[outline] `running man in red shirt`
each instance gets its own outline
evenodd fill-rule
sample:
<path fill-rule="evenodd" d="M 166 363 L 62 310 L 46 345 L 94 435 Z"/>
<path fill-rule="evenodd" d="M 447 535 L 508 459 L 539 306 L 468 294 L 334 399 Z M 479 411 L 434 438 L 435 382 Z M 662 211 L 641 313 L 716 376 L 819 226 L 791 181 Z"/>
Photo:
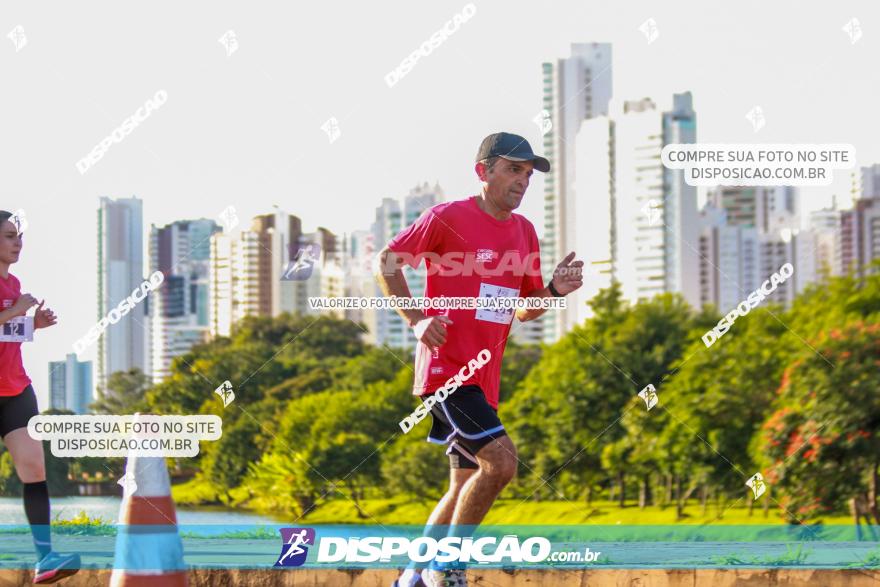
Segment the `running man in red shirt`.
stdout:
<path fill-rule="evenodd" d="M 425 211 L 415 223 L 397 234 L 379 254 L 376 278 L 386 296 L 412 297 L 401 268 L 404 263 L 416 268 L 424 257 L 427 268 L 425 298 L 454 297 L 490 298 L 507 297 L 562 297 L 581 287 L 583 261 L 574 261 L 573 251 L 558 265 L 548 286 L 544 288 L 540 267 L 538 238 L 531 222 L 513 211 L 520 206 L 534 169 L 547 173 L 551 167 L 546 158 L 535 155 L 525 138 L 504 132 L 486 136 L 477 154 L 475 170 L 483 186 L 480 194 L 461 200 L 439 204 Z M 522 323 L 539 317 L 545 309 L 422 309 L 397 309 L 413 330 L 418 342 L 415 355 L 414 394 L 424 401 L 432 396 L 430 442 L 447 445 L 451 469 L 449 489 L 428 519 L 428 527 L 447 528 L 479 526 L 499 493 L 515 475 L 518 461 L 515 447 L 497 416 L 501 361 L 514 314 Z M 466 586 L 465 571 L 433 564 L 420 573 L 409 567 L 394 584 L 399 587 Z M 449 391 L 454 376 L 464 379 L 461 385 Z M 486 363 L 475 369 L 477 356 Z"/>
<path fill-rule="evenodd" d="M 12 457 L 16 472 L 22 483 L 25 514 L 29 522 L 38 559 L 33 583 L 52 583 L 77 572 L 80 566 L 80 555 L 62 555 L 52 550 L 50 528 L 50 506 L 42 441 L 31 438 L 27 429 L 28 422 L 32 416 L 38 415 L 37 400 L 30 380 L 23 367 L 20 342 L 2 341 L 0 345 L 0 437 Z M 23 235 L 19 230 L 20 224 L 10 212 L 0 210 L 0 332 L 16 332 L 18 328 L 3 328 L 4 325 L 14 326 L 24 318 L 31 307 L 37 306 L 33 317 L 33 331 L 55 325 L 57 320 L 55 314 L 29 294 L 22 294 L 18 279 L 8 272 L 10 265 L 18 261 L 23 245 Z"/>

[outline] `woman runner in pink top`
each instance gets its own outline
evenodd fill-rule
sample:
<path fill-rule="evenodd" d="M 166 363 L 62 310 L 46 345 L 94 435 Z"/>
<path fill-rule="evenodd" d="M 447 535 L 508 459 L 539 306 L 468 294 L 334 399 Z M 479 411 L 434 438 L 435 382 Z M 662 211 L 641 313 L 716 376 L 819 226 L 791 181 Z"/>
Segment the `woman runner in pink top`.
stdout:
<path fill-rule="evenodd" d="M 23 496 L 25 513 L 29 523 L 38 557 L 34 583 L 52 583 L 77 572 L 80 566 L 80 555 L 61 555 L 51 549 L 49 493 L 46 478 L 45 460 L 42 442 L 30 437 L 27 430 L 28 421 L 38 413 L 36 396 L 30 380 L 23 367 L 20 342 L 0 340 L 0 437 L 12 457 L 16 472 L 23 485 Z M 53 312 L 29 294 L 22 294 L 19 280 L 9 272 L 10 265 L 18 261 L 23 245 L 23 234 L 20 229 L 22 223 L 10 212 L 0 210 L 0 332 L 5 338 L 23 334 L 28 330 L 26 322 L 33 320 L 32 331 L 55 325 L 57 320 Z M 34 316 L 27 316 L 27 312 L 36 305 Z"/>

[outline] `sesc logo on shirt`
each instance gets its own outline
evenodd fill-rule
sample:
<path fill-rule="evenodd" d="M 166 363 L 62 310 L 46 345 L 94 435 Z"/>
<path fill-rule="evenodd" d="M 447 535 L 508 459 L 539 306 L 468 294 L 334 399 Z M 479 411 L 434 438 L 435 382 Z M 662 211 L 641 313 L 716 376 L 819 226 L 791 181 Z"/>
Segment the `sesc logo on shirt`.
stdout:
<path fill-rule="evenodd" d="M 475 260 L 479 262 L 484 262 L 494 260 L 499 254 L 491 249 L 481 248 L 476 250 Z"/>

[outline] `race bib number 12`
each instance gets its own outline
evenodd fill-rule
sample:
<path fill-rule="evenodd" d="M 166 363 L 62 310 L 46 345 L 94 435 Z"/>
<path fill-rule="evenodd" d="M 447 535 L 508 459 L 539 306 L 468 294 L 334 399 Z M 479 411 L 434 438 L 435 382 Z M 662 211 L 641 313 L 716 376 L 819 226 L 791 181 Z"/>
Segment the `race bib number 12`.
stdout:
<path fill-rule="evenodd" d="M 33 342 L 34 318 L 30 316 L 20 316 L 12 319 L 0 325 L 0 342 Z"/>

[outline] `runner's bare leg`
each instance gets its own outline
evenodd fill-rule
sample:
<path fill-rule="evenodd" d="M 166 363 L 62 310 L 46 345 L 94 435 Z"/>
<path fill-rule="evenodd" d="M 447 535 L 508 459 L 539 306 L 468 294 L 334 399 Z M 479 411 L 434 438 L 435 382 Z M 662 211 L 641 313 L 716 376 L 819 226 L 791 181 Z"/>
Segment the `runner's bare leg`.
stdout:
<path fill-rule="evenodd" d="M 438 503 L 432 512 L 427 523 L 430 526 L 445 526 L 450 524 L 462 489 L 465 485 L 467 481 L 477 473 L 478 469 L 466 469 L 454 468 L 450 470 L 450 485 L 448 491 Z M 441 536 L 445 536 L 446 532 L 443 532 Z"/>
<path fill-rule="evenodd" d="M 452 526 L 468 525 L 473 526 L 479 525 L 485 517 L 501 490 L 514 478 L 517 468 L 516 448 L 509 436 L 503 436 L 480 449 L 475 455 L 480 465 L 476 473 L 469 478 L 461 490 L 451 521 Z"/>
<path fill-rule="evenodd" d="M 448 490 L 435 507 L 428 519 L 424 535 L 439 540 L 445 537 L 448 533 L 449 526 L 462 488 L 473 475 L 477 473 L 477 469 L 470 469 L 450 468 L 450 484 Z M 407 569 L 418 569 L 423 568 L 411 562 Z"/>

